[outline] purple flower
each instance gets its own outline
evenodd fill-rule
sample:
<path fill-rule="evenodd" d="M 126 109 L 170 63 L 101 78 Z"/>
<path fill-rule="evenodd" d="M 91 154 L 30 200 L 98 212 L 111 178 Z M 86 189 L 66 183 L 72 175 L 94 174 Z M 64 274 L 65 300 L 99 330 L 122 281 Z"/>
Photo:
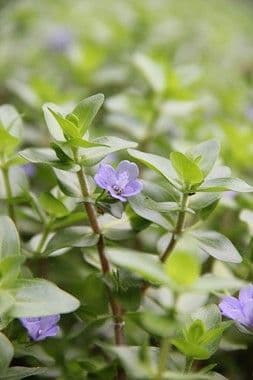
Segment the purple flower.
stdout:
<path fill-rule="evenodd" d="M 136 195 L 141 192 L 143 186 L 141 181 L 137 179 L 139 172 L 138 166 L 134 163 L 125 160 L 120 162 L 116 169 L 116 171 L 111 165 L 105 164 L 101 164 L 97 173 L 95 176 L 95 181 L 97 185 L 106 190 L 111 194 L 111 196 L 124 202 L 127 200 L 126 198 Z"/>
<path fill-rule="evenodd" d="M 219 307 L 223 315 L 247 327 L 253 328 L 253 285 L 249 285 L 241 289 L 238 298 L 230 296 L 224 297 L 219 306 Z"/>
<path fill-rule="evenodd" d="M 51 315 L 53 316 L 40 317 L 36 317 L 20 318 L 20 320 L 22 324 L 26 329 L 27 330 L 29 335 L 32 339 L 36 341 L 40 341 L 45 339 L 48 337 L 52 337 L 57 335 L 59 331 L 59 326 L 56 324 L 58 323 L 60 319 L 60 315 Z"/>
<path fill-rule="evenodd" d="M 49 50 L 50 50 L 54 52 L 65 52 L 72 46 L 73 42 L 73 36 L 71 32 L 67 27 L 63 26 L 57 26 L 59 27 L 55 27 L 53 31 L 51 31 L 50 35 L 48 38 L 48 43 L 47 43 Z"/>
<path fill-rule="evenodd" d="M 35 175 L 36 171 L 36 166 L 32 163 L 26 163 L 28 164 L 24 164 L 22 167 L 22 168 L 27 176 L 29 177 L 33 177 Z"/>

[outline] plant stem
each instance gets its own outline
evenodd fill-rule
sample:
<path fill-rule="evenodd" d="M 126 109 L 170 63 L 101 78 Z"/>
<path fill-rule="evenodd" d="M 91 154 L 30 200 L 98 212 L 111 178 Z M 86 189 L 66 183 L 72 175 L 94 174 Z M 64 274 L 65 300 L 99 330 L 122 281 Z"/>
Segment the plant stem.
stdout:
<path fill-rule="evenodd" d="M 188 194 L 184 193 L 182 197 L 181 206 L 178 216 L 176 224 L 176 226 L 173 232 L 169 243 L 164 253 L 161 255 L 160 260 L 164 263 L 168 257 L 175 247 L 177 243 L 178 236 L 181 234 L 184 227 L 185 218 L 188 199 Z"/>
<path fill-rule="evenodd" d="M 96 211 L 94 207 L 91 203 L 85 203 L 84 206 L 88 216 L 89 222 L 94 232 L 99 235 L 99 239 L 97 245 L 97 249 L 99 256 L 100 261 L 103 274 L 107 275 L 110 271 L 110 265 L 105 254 L 105 246 L 104 237 L 102 233 L 101 228 L 98 221 Z M 114 329 L 115 341 L 116 345 L 124 345 L 125 341 L 124 336 L 124 328 L 123 311 L 121 306 L 108 288 L 108 293 L 109 301 L 114 320 Z M 78 179 L 82 193 L 83 197 L 89 197 L 89 192 L 88 185 L 85 176 L 81 168 L 77 173 Z M 126 376 L 124 371 L 120 368 L 118 368 L 117 376 L 117 380 L 126 380 Z"/>
<path fill-rule="evenodd" d="M 185 373 L 189 373 L 191 370 L 193 363 L 193 359 L 188 357 L 186 359 Z"/>
<path fill-rule="evenodd" d="M 7 168 L 2 168 L 2 171 L 5 188 L 7 198 L 8 210 L 8 214 L 9 216 L 13 221 L 15 224 L 15 212 L 14 207 L 12 203 L 12 191 L 10 182 L 9 177 L 9 173 Z"/>
<path fill-rule="evenodd" d="M 166 336 L 166 338 L 163 338 L 161 342 L 160 352 L 158 366 L 158 371 L 155 380 L 162 380 L 163 378 L 163 374 L 167 367 L 168 357 L 169 346 L 170 346 L 169 340 Z"/>
<path fill-rule="evenodd" d="M 37 247 L 36 252 L 40 254 L 44 246 L 46 241 L 49 234 L 49 228 L 46 227 L 43 232 L 41 236 L 41 238 L 39 242 Z"/>
<path fill-rule="evenodd" d="M 186 210 L 188 201 L 188 194 L 184 193 L 182 197 L 181 205 L 180 210 L 179 210 L 177 219 L 176 226 L 173 232 L 169 243 L 166 249 L 162 255 L 160 256 L 160 260 L 162 263 L 165 262 L 175 247 L 177 243 L 178 235 L 180 235 L 181 234 L 184 227 L 185 218 L 186 214 Z M 148 282 L 144 282 L 141 287 L 141 294 L 144 295 L 150 285 Z"/>

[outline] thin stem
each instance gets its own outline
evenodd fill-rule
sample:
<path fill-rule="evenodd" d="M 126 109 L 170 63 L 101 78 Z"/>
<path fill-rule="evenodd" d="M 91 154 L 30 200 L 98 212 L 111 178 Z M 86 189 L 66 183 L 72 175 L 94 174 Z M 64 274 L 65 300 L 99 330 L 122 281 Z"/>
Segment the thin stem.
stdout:
<path fill-rule="evenodd" d="M 38 253 L 42 253 L 43 248 L 45 244 L 49 234 L 49 229 L 50 228 L 46 227 L 43 232 L 41 236 L 41 238 L 38 243 L 38 245 L 36 251 Z"/>
<path fill-rule="evenodd" d="M 172 234 L 171 238 L 167 247 L 163 254 L 160 256 L 160 260 L 163 264 L 166 260 L 174 249 L 177 243 L 178 237 L 182 232 L 184 227 L 187 206 L 188 200 L 188 194 L 184 193 L 182 196 L 181 206 L 179 211 L 175 228 Z M 141 294 L 144 295 L 149 287 L 151 285 L 147 282 L 144 282 L 142 286 L 141 287 Z"/>
<path fill-rule="evenodd" d="M 105 254 L 105 244 L 104 237 L 102 233 L 101 228 L 98 221 L 96 211 L 94 207 L 91 203 L 85 203 L 84 206 L 88 216 L 89 222 L 94 232 L 99 235 L 99 239 L 97 245 L 97 249 L 99 256 L 100 261 L 103 274 L 106 274 L 110 272 L 110 265 Z M 123 311 L 121 306 L 108 288 L 108 293 L 109 301 L 113 316 L 114 320 L 114 329 L 115 341 L 116 345 L 124 345 L 125 341 L 124 336 L 124 328 Z M 83 197 L 89 197 L 89 192 L 88 185 L 84 174 L 81 168 L 77 173 L 78 180 L 79 182 Z M 120 368 L 118 368 L 117 373 L 117 380 L 126 380 L 126 376 L 124 371 Z"/>
<path fill-rule="evenodd" d="M 187 358 L 186 360 L 185 373 L 189 373 L 191 371 L 193 363 L 193 359 L 188 357 Z"/>
<path fill-rule="evenodd" d="M 184 227 L 184 225 L 186 213 L 188 198 L 188 194 L 184 193 L 182 197 L 182 200 L 180 209 L 178 213 L 178 217 L 177 219 L 176 226 L 173 232 L 169 243 L 164 253 L 161 255 L 160 260 L 164 263 L 168 257 L 175 247 L 177 243 L 178 236 L 181 234 Z"/>
<path fill-rule="evenodd" d="M 155 380 L 162 380 L 163 378 L 163 374 L 165 371 L 167 367 L 168 357 L 169 347 L 170 345 L 169 340 L 167 337 L 162 339 L 161 344 L 159 358 L 158 367 L 158 371 Z"/>
<path fill-rule="evenodd" d="M 14 206 L 12 203 L 12 196 L 13 198 L 11 186 L 9 178 L 9 173 L 8 168 L 2 168 L 2 171 L 5 188 L 7 199 L 8 209 L 8 213 L 9 217 L 14 221 L 15 224 L 15 213 Z"/>

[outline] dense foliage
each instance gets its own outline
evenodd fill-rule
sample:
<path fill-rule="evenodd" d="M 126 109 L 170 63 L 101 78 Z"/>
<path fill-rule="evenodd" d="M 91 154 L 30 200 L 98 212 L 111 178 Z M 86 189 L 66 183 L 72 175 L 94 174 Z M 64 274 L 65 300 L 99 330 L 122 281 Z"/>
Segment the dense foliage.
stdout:
<path fill-rule="evenodd" d="M 187 1 L 120 1 L 108 0 L 95 2 L 62 0 L 58 2 L 23 0 L 3 3 L 0 15 L 1 44 L 0 49 L 0 266 L 0 380 L 38 379 L 141 380 L 246 380 L 252 376 L 251 359 L 253 319 L 253 254 L 252 247 L 253 219 L 252 180 L 253 136 L 252 63 L 253 59 L 252 6 L 249 2 L 192 0 L 190 8 Z"/>

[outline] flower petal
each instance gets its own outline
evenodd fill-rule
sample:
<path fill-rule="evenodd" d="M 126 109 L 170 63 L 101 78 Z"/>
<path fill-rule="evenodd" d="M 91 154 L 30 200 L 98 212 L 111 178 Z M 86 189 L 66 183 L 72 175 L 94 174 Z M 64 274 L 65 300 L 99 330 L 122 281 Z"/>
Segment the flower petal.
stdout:
<path fill-rule="evenodd" d="M 245 322 L 244 324 L 249 327 L 253 327 L 253 303 L 252 301 L 247 303 L 242 306 L 242 311 L 245 317 Z"/>
<path fill-rule="evenodd" d="M 42 317 L 41 316 L 40 327 L 42 330 L 46 330 L 54 326 L 58 323 L 60 319 L 60 315 L 54 315 L 50 316 Z"/>
<path fill-rule="evenodd" d="M 116 170 L 119 175 L 124 172 L 126 172 L 128 177 L 129 182 L 130 181 L 134 180 L 138 177 L 139 173 L 139 169 L 137 165 L 134 163 L 127 160 L 124 160 L 120 162 Z"/>
<path fill-rule="evenodd" d="M 130 182 L 126 185 L 122 194 L 123 196 L 128 197 L 133 196 L 138 194 L 142 191 L 143 187 L 143 186 L 142 182 L 138 180 L 135 180 Z"/>
<path fill-rule="evenodd" d="M 94 178 L 97 185 L 104 189 L 108 190 L 109 187 L 116 183 L 117 178 L 116 176 L 116 172 L 112 166 L 107 164 L 101 164 L 99 168 L 97 173 Z"/>
<path fill-rule="evenodd" d="M 124 196 L 117 194 L 113 188 L 108 188 L 108 190 L 113 198 L 114 198 L 121 200 L 119 201 L 126 202 L 126 198 L 124 198 Z"/>
<path fill-rule="evenodd" d="M 239 299 L 242 304 L 250 302 L 253 302 L 253 285 L 249 285 L 244 287 L 240 290 L 239 297 Z"/>
<path fill-rule="evenodd" d="M 44 331 L 38 336 L 36 340 L 39 341 L 46 339 L 48 337 L 52 337 L 56 336 L 59 332 L 60 331 L 59 326 L 54 326 L 52 327 L 48 330 Z"/>
<path fill-rule="evenodd" d="M 227 317 L 240 323 L 245 324 L 246 321 L 241 308 L 241 305 L 238 299 L 234 297 L 229 296 L 224 298 L 222 298 L 224 299 L 220 302 L 219 307 L 223 315 Z"/>

